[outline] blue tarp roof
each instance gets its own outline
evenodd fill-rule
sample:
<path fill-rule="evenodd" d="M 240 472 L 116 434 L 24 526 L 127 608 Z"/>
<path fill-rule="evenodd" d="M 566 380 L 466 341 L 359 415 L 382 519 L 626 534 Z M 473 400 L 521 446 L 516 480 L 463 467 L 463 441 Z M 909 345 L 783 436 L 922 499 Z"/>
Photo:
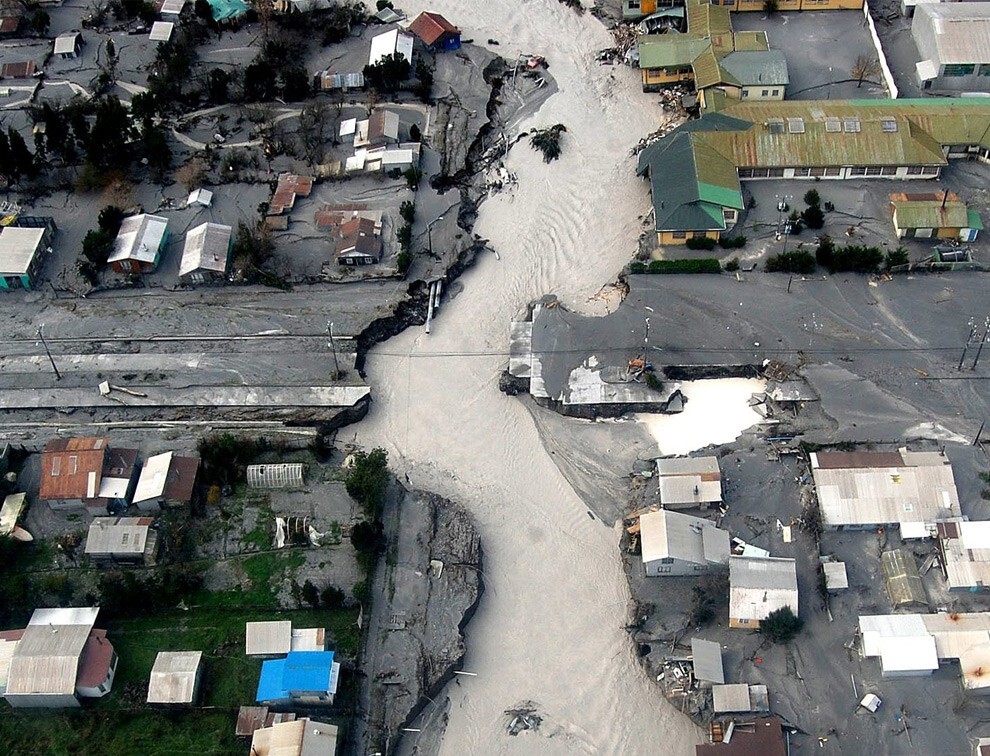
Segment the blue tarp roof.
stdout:
<path fill-rule="evenodd" d="M 211 7 L 214 20 L 221 21 L 233 19 L 245 14 L 251 7 L 243 0 L 208 0 Z"/>
<path fill-rule="evenodd" d="M 334 651 L 296 651 L 288 654 L 284 659 L 268 660 L 263 662 L 257 693 L 257 702 L 284 700 L 290 698 L 290 691 L 328 692 L 334 659 Z"/>

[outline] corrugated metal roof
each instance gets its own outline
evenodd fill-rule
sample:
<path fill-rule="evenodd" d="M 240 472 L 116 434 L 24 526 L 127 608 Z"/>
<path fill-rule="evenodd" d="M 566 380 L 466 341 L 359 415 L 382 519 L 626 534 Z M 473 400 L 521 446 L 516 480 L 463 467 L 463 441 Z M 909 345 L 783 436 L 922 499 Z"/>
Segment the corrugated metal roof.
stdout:
<path fill-rule="evenodd" d="M 269 655 L 288 654 L 291 648 L 292 622 L 287 621 L 280 621 L 246 622 L 246 652 L 247 656 L 258 655 Z"/>
<path fill-rule="evenodd" d="M 214 223 L 204 223 L 188 231 L 185 241 L 178 275 L 183 276 L 198 270 L 212 271 L 222 274 L 226 273 L 232 236 L 232 226 Z"/>
<path fill-rule="evenodd" d="M 943 201 L 939 199 L 917 200 L 892 200 L 894 224 L 901 229 L 930 228 L 934 229 L 955 228 L 959 229 L 967 227 L 968 213 L 966 204 L 960 201 Z"/>
<path fill-rule="evenodd" d="M 98 493 L 105 458 L 109 445 L 109 439 L 102 437 L 86 437 L 82 438 L 56 439 L 46 444 L 42 454 L 39 499 L 45 501 L 49 500 L 94 498 Z"/>
<path fill-rule="evenodd" d="M 716 713 L 746 712 L 751 711 L 749 685 L 744 683 L 717 685 L 712 687 L 713 699 L 713 708 Z"/>
<path fill-rule="evenodd" d="M 661 475 L 672 475 L 695 474 L 702 475 L 713 474 L 720 475 L 720 469 L 717 457 L 710 456 L 702 457 L 688 457 L 664 458 L 656 460 L 657 472 Z"/>
<path fill-rule="evenodd" d="M 36 257 L 41 250 L 46 231 L 44 228 L 26 228 L 8 226 L 0 228 L 0 276 L 15 275 L 23 275 L 27 273 Z"/>
<path fill-rule="evenodd" d="M 928 606 L 928 599 L 920 576 L 915 558 L 912 554 L 904 549 L 895 549 L 881 553 L 881 565 L 885 577 L 887 592 L 892 604 L 896 608 L 907 606 Z"/>
<path fill-rule="evenodd" d="M 731 556 L 729 560 L 730 576 L 730 593 L 729 618 L 761 621 L 773 611 L 788 606 L 797 615 L 799 610 L 795 560 L 784 558 Z"/>
<path fill-rule="evenodd" d="M 699 54 L 710 47 L 710 43 L 706 40 L 682 34 L 664 34 L 662 35 L 650 35 L 639 38 L 638 44 L 640 69 L 649 69 L 683 67 L 689 66 Z"/>
<path fill-rule="evenodd" d="M 133 503 L 137 503 L 161 496 L 164 490 L 167 477 L 172 458 L 172 451 L 161 454 L 155 455 L 147 459 L 141 471 L 133 498 Z"/>
<path fill-rule="evenodd" d="M 143 555 L 148 544 L 149 528 L 152 522 L 152 518 L 114 517 L 96 517 L 90 525 L 84 553 L 95 556 L 112 556 L 123 557 Z"/>
<path fill-rule="evenodd" d="M 912 21 L 912 33 L 924 58 L 932 59 L 942 64 L 971 64 L 990 63 L 990 8 L 983 3 L 970 3 L 926 4 L 918 6 Z"/>
<path fill-rule="evenodd" d="M 718 528 L 709 520 L 665 510 L 643 514 L 640 518 L 642 557 L 644 563 L 666 558 L 672 558 L 697 564 L 718 563 L 726 564 L 729 556 L 729 533 Z"/>
<path fill-rule="evenodd" d="M 252 737 L 251 750 L 252 756 L 333 756 L 337 748 L 338 728 L 332 725 L 303 718 L 294 721 L 277 723 L 270 727 L 255 730 Z"/>
<path fill-rule="evenodd" d="M 719 643 L 692 637 L 691 644 L 694 673 L 696 679 L 722 685 L 725 681 L 721 648 Z"/>
<path fill-rule="evenodd" d="M 165 217 L 148 214 L 140 214 L 123 219 L 115 241 L 113 250 L 108 259 L 110 263 L 127 260 L 134 260 L 149 264 L 155 262 L 167 231 L 168 221 Z"/>
<path fill-rule="evenodd" d="M 200 666 L 202 662 L 202 651 L 166 652 L 158 652 L 150 677 L 147 702 L 167 704 L 180 703 L 192 703 L 195 695 Z"/>
<path fill-rule="evenodd" d="M 735 51 L 722 58 L 718 65 L 738 83 L 743 86 L 755 86 L 759 85 L 778 86 L 783 86 L 789 83 L 787 63 L 784 54 L 778 50 L 769 50 L 765 51 Z"/>

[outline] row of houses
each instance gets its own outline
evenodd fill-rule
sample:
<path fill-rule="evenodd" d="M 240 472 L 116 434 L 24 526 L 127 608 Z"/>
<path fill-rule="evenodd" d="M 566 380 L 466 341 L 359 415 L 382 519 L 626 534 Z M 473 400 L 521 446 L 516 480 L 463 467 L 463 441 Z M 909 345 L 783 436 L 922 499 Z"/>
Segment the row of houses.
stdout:
<path fill-rule="evenodd" d="M 200 463 L 199 459 L 166 452 L 149 457 L 142 466 L 137 449 L 111 447 L 108 437 L 78 437 L 48 441 L 42 452 L 38 500 L 46 503 L 54 510 L 67 510 L 85 508 L 95 513 L 111 511 L 122 512 L 132 505 L 143 512 L 154 513 L 164 508 L 188 506 L 193 499 Z"/>
<path fill-rule="evenodd" d="M 813 11 L 851 9 L 857 10 L 863 8 L 863 0 L 778 0 L 778 10 L 782 12 L 787 11 Z M 685 0 L 624 0 L 622 7 L 624 19 L 631 20 L 661 12 L 665 9 L 680 7 L 685 4 Z M 729 10 L 745 12 L 765 12 L 763 0 L 712 0 L 713 5 L 717 4 Z"/>
<path fill-rule="evenodd" d="M 697 120 L 689 121 L 641 152 L 637 172 L 650 180 L 656 234 L 660 244 L 682 244 L 692 237 L 716 238 L 737 222 L 744 207 L 742 181 L 755 180 L 808 179 L 838 180 L 868 178 L 935 179 L 952 158 L 990 159 L 990 105 L 985 98 L 824 101 L 739 102 L 716 96 L 717 104 Z M 978 228 L 978 222 L 967 219 L 967 228 Z"/>

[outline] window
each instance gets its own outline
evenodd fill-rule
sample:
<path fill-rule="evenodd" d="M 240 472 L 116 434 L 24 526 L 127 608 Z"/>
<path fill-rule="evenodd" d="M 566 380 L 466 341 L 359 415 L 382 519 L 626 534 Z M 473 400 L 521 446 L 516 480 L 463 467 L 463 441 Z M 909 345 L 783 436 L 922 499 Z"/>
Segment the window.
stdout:
<path fill-rule="evenodd" d="M 826 168 L 824 171 L 824 176 L 829 177 L 840 177 L 842 174 L 842 168 Z"/>
<path fill-rule="evenodd" d="M 783 178 L 784 174 L 784 168 L 770 168 L 768 171 L 768 178 Z"/>
<path fill-rule="evenodd" d="M 697 572 L 701 572 L 705 570 L 705 567 L 702 565 L 694 565 L 693 567 L 693 571 Z"/>
<path fill-rule="evenodd" d="M 868 176 L 878 176 L 882 175 L 882 168 L 878 167 L 871 166 L 866 168 L 865 175 Z"/>
<path fill-rule="evenodd" d="M 672 237 L 675 239 L 685 239 L 686 237 L 686 232 L 676 232 L 676 231 L 672 233 Z"/>
<path fill-rule="evenodd" d="M 661 564 L 672 564 L 674 560 L 672 559 L 674 558 L 667 557 L 669 558 L 664 558 L 660 560 Z"/>
<path fill-rule="evenodd" d="M 660 566 L 657 571 L 659 574 L 670 573 L 671 571 L 671 567 L 668 567 Z"/>
<path fill-rule="evenodd" d="M 793 174 L 795 178 L 802 178 L 810 176 L 810 168 L 793 168 Z"/>
<path fill-rule="evenodd" d="M 130 534 L 128 533 L 123 533 L 122 536 L 122 540 L 121 542 L 123 546 L 125 546 L 129 544 L 129 540 Z"/>
<path fill-rule="evenodd" d="M 931 238 L 934 231 L 930 228 L 917 228 L 914 235 L 917 238 Z"/>
<path fill-rule="evenodd" d="M 776 97 L 778 97 L 780 92 L 780 90 L 778 89 L 773 89 L 771 95 L 771 96 Z"/>
<path fill-rule="evenodd" d="M 640 4 L 639 0 L 629 0 L 627 5 L 628 9 L 633 10 L 637 10 L 640 8 Z"/>
<path fill-rule="evenodd" d="M 761 95 L 763 98 L 768 97 L 769 93 L 769 90 L 765 89 L 763 89 Z"/>
<path fill-rule="evenodd" d="M 958 77 L 972 75 L 975 71 L 975 64 L 947 64 L 943 66 L 942 75 L 945 77 Z"/>
<path fill-rule="evenodd" d="M 979 76 L 990 76 L 990 65 L 986 64 L 980 64 L 978 72 Z"/>
<path fill-rule="evenodd" d="M 747 98 L 749 93 L 748 90 L 744 89 L 743 88 L 741 95 L 742 98 Z"/>
<path fill-rule="evenodd" d="M 881 119 L 881 123 L 882 131 L 888 133 L 894 133 L 898 131 L 897 121 L 893 118 L 885 117 Z"/>
<path fill-rule="evenodd" d="M 61 456 L 55 456 L 52 460 L 52 466 L 51 475 L 54 477 L 60 476 Z"/>
<path fill-rule="evenodd" d="M 800 134 L 805 132 L 805 126 L 803 118 L 788 118 L 788 132 L 792 134 Z"/>
<path fill-rule="evenodd" d="M 828 117 L 825 121 L 825 128 L 826 132 L 831 133 L 836 133 L 841 131 L 841 124 L 839 119 L 834 117 Z"/>
<path fill-rule="evenodd" d="M 773 119 L 769 119 L 767 123 L 770 134 L 784 134 L 784 122 L 782 118 L 775 118 Z"/>
<path fill-rule="evenodd" d="M 915 176 L 922 175 L 923 169 L 921 166 L 909 166 L 907 169 L 907 175 L 911 176 Z"/>
<path fill-rule="evenodd" d="M 811 177 L 822 177 L 826 175 L 825 172 L 826 169 L 822 168 L 812 168 L 808 170 Z"/>
<path fill-rule="evenodd" d="M 724 220 L 728 223 L 735 222 L 737 214 L 735 209 L 723 208 L 723 214 Z"/>
<path fill-rule="evenodd" d="M 852 118 L 847 118 L 843 119 L 843 125 L 845 133 L 859 133 L 861 130 L 861 125 L 858 117 L 854 117 Z"/>
<path fill-rule="evenodd" d="M 854 166 L 850 168 L 849 175 L 852 176 L 862 176 L 866 175 L 866 168 L 862 166 Z"/>
<path fill-rule="evenodd" d="M 78 457 L 74 455 L 69 457 L 69 464 L 71 468 L 70 474 L 75 474 L 78 470 Z"/>
<path fill-rule="evenodd" d="M 898 172 L 898 167 L 882 167 L 880 175 L 889 177 L 892 176 L 896 176 Z"/>
<path fill-rule="evenodd" d="M 705 238 L 706 236 L 706 232 L 702 231 L 696 231 L 691 234 L 692 238 L 698 239 L 701 238 Z"/>
<path fill-rule="evenodd" d="M 938 166 L 924 166 L 922 169 L 922 175 L 933 176 L 938 176 L 940 169 Z"/>

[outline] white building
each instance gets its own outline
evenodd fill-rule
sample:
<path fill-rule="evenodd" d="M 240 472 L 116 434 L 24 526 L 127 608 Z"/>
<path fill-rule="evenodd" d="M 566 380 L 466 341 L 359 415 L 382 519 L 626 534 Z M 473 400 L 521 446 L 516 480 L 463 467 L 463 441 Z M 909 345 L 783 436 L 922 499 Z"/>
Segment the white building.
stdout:
<path fill-rule="evenodd" d="M 250 754 L 254 756 L 334 756 L 337 746 L 338 728 L 332 725 L 314 721 L 308 718 L 302 718 L 293 721 L 276 723 L 271 726 L 257 729 L 253 732 Z"/>
<path fill-rule="evenodd" d="M 412 61 L 414 40 L 413 36 L 398 29 L 394 29 L 374 36 L 371 40 L 370 46 L 369 65 L 376 65 L 383 58 L 390 55 L 399 55 L 411 63 Z"/>
<path fill-rule="evenodd" d="M 246 622 L 246 656 L 271 657 L 283 656 L 292 651 L 326 651 L 326 633 L 324 628 L 301 628 L 293 629 L 291 621 L 283 621 Z"/>
<path fill-rule="evenodd" d="M 186 234 L 179 271 L 179 276 L 184 282 L 193 284 L 222 279 L 226 276 L 232 247 L 232 226 L 208 222 L 195 227 Z"/>
<path fill-rule="evenodd" d="M 784 607 L 789 607 L 795 615 L 799 614 L 795 559 L 788 558 L 731 556 L 729 560 L 730 599 L 729 604 L 729 626 L 735 628 L 756 629 L 769 614 Z"/>
<path fill-rule="evenodd" d="M 186 651 L 184 652 L 158 652 L 150 677 L 147 702 L 159 704 L 193 704 L 198 696 L 202 673 L 202 651 Z"/>
<path fill-rule="evenodd" d="M 728 562 L 730 551 L 730 537 L 728 532 L 718 528 L 709 520 L 665 510 L 643 514 L 640 518 L 640 535 L 642 547 L 642 562 L 647 576 L 679 576 L 703 573 L 718 567 L 724 567 Z"/>
<path fill-rule="evenodd" d="M 656 459 L 660 505 L 666 509 L 687 508 L 706 508 L 710 505 L 721 503 L 722 497 L 720 468 L 717 457 L 705 457 Z"/>
<path fill-rule="evenodd" d="M 958 519 L 936 523 L 943 576 L 950 590 L 960 590 L 977 591 L 990 589 L 990 521 L 967 521 Z"/>

